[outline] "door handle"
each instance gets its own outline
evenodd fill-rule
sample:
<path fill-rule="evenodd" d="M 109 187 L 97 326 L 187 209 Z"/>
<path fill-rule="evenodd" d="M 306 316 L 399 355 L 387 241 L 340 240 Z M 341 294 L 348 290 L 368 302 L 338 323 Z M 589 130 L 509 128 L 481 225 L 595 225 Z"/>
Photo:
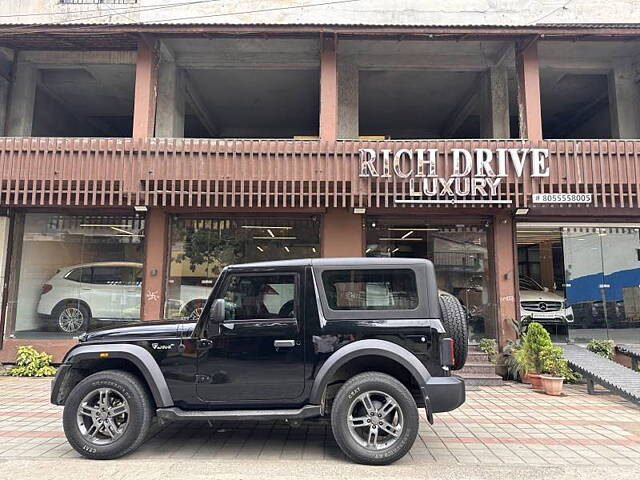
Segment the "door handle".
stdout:
<path fill-rule="evenodd" d="M 285 339 L 287 340 L 274 340 L 274 347 L 277 348 L 291 348 L 295 346 L 295 340 L 289 339 Z"/>

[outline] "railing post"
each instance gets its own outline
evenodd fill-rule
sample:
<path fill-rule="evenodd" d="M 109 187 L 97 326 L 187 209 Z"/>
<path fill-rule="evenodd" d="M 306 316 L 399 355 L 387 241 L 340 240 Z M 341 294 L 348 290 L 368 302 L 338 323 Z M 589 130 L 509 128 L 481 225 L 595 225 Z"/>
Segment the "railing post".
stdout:
<path fill-rule="evenodd" d="M 149 37 L 144 36 L 138 42 L 136 65 L 135 91 L 133 124 L 133 138 L 153 137 L 154 133 L 158 79 L 159 57 L 155 41 Z"/>
<path fill-rule="evenodd" d="M 539 66 L 537 46 L 537 39 L 518 43 L 516 49 L 516 61 L 518 92 L 519 121 L 520 137 L 535 141 L 543 138 L 541 107 Z"/>

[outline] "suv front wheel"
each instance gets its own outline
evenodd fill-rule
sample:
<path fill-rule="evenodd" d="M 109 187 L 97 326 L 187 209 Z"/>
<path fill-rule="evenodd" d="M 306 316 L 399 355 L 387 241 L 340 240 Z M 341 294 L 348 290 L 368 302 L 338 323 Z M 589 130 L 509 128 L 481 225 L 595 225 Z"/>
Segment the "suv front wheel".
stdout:
<path fill-rule="evenodd" d="M 331 423 L 334 437 L 339 446 L 348 457 L 359 463 L 374 465 L 390 464 L 403 457 L 412 447 L 418 432 L 419 417 L 416 404 L 411 394 L 403 384 L 391 376 L 378 372 L 364 372 L 349 379 L 341 388 L 334 399 L 331 414 Z"/>
<path fill-rule="evenodd" d="M 91 459 L 111 459 L 120 457 L 134 450 L 144 441 L 150 425 L 153 413 L 150 399 L 143 384 L 132 374 L 118 370 L 108 370 L 93 374 L 81 381 L 71 392 L 65 403 L 63 418 L 64 432 L 71 446 L 82 455 Z"/>

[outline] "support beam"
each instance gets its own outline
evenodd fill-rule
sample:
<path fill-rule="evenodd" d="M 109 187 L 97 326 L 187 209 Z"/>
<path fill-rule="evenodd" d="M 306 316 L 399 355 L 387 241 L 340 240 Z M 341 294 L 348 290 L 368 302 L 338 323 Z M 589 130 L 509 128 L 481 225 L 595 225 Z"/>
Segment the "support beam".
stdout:
<path fill-rule="evenodd" d="M 514 224 L 510 211 L 495 216 L 493 226 L 492 250 L 494 261 L 497 329 L 497 337 L 501 347 L 505 345 L 508 340 L 515 340 L 515 333 L 512 328 L 510 319 L 516 319 L 519 313 L 517 293 L 517 277 Z M 491 336 L 494 332 L 488 331 L 486 336 Z M 486 329 L 491 330 L 493 326 L 487 325 Z"/>
<path fill-rule="evenodd" d="M 157 50 L 153 42 L 148 39 L 141 38 L 138 43 L 136 63 L 136 75 L 134 107 L 133 126 L 133 138 L 153 137 L 154 133 L 155 121 L 159 59 Z"/>
<path fill-rule="evenodd" d="M 623 139 L 640 138 L 640 90 L 636 81 L 635 69 L 631 63 L 617 66 L 611 70 L 608 77 L 611 126 L 611 131 L 612 137 Z"/>
<path fill-rule="evenodd" d="M 464 94 L 459 102 L 449 115 L 443 124 L 441 135 L 442 138 L 452 138 L 468 117 L 478 106 L 479 98 L 478 83 L 480 79 L 476 76 L 471 86 Z"/>
<path fill-rule="evenodd" d="M 168 216 L 161 208 L 151 208 L 147 214 L 145 221 L 145 254 L 141 302 L 141 320 L 146 321 L 161 320 L 163 316 L 165 292 L 166 252 L 168 241 Z"/>
<path fill-rule="evenodd" d="M 537 47 L 537 38 L 533 40 L 522 42 L 517 45 L 516 54 L 516 65 L 518 89 L 519 124 L 520 133 L 520 137 L 535 141 L 543 139 L 541 108 L 539 67 Z"/>
<path fill-rule="evenodd" d="M 158 93 L 156 119 L 155 136 L 160 137 L 179 138 L 184 137 L 185 117 L 185 87 L 184 74 L 177 66 L 175 62 L 163 62 L 160 67 L 158 83 Z"/>
<path fill-rule="evenodd" d="M 495 138 L 506 139 L 510 137 L 509 103 L 507 70 L 505 66 L 498 66 L 496 67 L 491 67 L 485 72 L 481 76 L 480 88 L 481 92 L 480 99 L 480 136 L 483 138 Z"/>
<path fill-rule="evenodd" d="M 0 135 L 4 136 L 6 133 L 6 123 L 8 111 L 9 95 L 11 82 L 4 78 L 0 78 Z"/>
<path fill-rule="evenodd" d="M 184 74 L 184 81 L 186 100 L 196 115 L 211 137 L 219 137 L 219 129 L 210 114 L 203 99 L 186 72 Z"/>
<path fill-rule="evenodd" d="M 14 76 L 9 95 L 9 107 L 6 124 L 6 130 L 7 136 L 30 136 L 32 131 L 38 72 L 37 68 L 31 63 L 22 61 L 19 56 L 14 67 Z"/>
<path fill-rule="evenodd" d="M 337 36 L 329 34 L 322 34 L 321 39 L 320 89 L 320 130 L 319 134 L 321 139 L 328 142 L 334 142 L 337 138 L 338 102 L 337 79 Z"/>
<path fill-rule="evenodd" d="M 364 240 L 363 215 L 354 214 L 347 209 L 337 208 L 328 208 L 323 218 L 321 240 L 322 244 L 321 249 L 323 257 L 359 257 L 363 256 L 364 250 Z"/>
<path fill-rule="evenodd" d="M 338 56 L 338 117 L 337 136 L 341 139 L 357 139 L 359 135 L 359 72 L 358 67 L 353 57 L 342 57 Z"/>

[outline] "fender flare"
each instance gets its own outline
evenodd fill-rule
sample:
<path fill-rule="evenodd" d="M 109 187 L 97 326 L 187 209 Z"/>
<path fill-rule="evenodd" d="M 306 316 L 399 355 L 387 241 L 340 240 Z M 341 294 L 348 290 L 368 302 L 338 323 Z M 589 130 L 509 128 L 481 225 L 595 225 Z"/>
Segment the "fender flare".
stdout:
<path fill-rule="evenodd" d="M 156 361 L 148 351 L 139 345 L 125 344 L 105 344 L 101 345 L 79 345 L 68 353 L 64 361 L 72 366 L 77 363 L 87 359 L 95 360 L 101 358 L 97 355 L 104 352 L 109 353 L 109 359 L 123 359 L 129 361 L 137 367 L 143 375 L 158 408 L 167 407 L 172 407 L 174 403 L 165 379 Z"/>
<path fill-rule="evenodd" d="M 316 375 L 310 394 L 310 404 L 320 404 L 325 390 L 329 382 L 338 369 L 350 361 L 359 357 L 372 355 L 384 357 L 395 361 L 408 370 L 419 385 L 424 396 L 426 397 L 427 383 L 431 376 L 427 369 L 416 356 L 402 346 L 384 340 L 366 339 L 353 342 L 341 348 L 332 354 L 324 363 Z"/>

